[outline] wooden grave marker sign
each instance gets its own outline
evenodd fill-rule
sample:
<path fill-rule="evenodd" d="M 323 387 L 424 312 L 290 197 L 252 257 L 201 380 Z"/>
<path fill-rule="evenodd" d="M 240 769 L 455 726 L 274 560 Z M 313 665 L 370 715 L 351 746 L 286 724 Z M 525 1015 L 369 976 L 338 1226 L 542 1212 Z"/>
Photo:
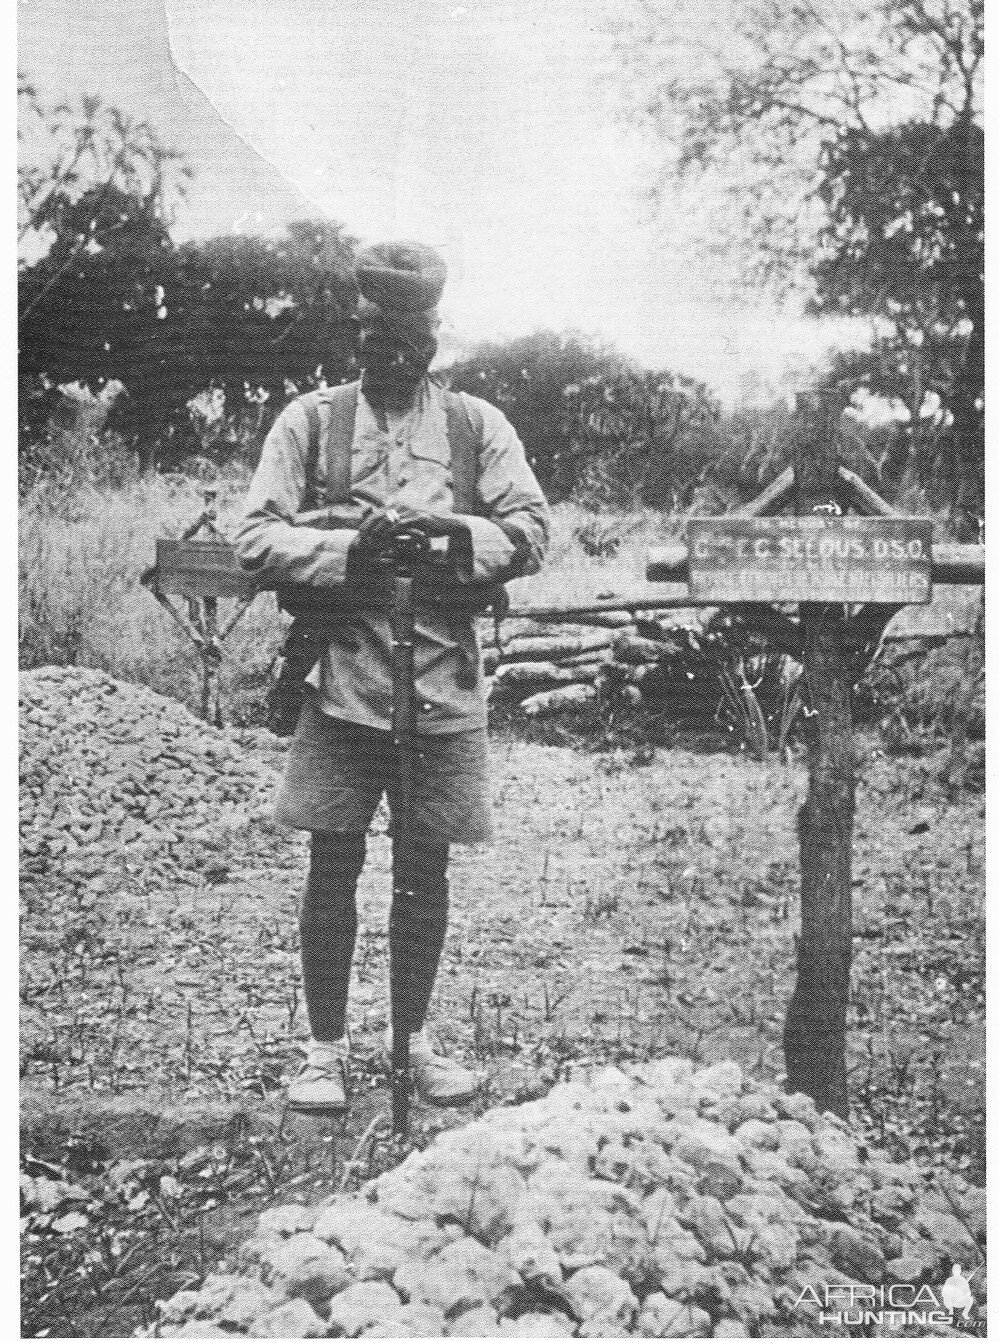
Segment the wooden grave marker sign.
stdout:
<path fill-rule="evenodd" d="M 815 515 L 807 516 L 692 518 L 688 525 L 689 577 L 691 595 L 699 602 L 723 604 L 736 602 L 765 603 L 835 602 L 905 604 L 929 603 L 931 594 L 932 523 L 929 519 Z"/>
<path fill-rule="evenodd" d="M 855 788 L 851 693 L 862 667 L 898 610 L 931 601 L 933 582 L 984 584 L 984 546 L 933 544 L 931 520 L 903 516 L 835 458 L 835 441 L 840 409 L 830 397 L 800 397 L 794 418 L 795 462 L 738 515 L 690 519 L 686 545 L 663 546 L 649 552 L 646 573 L 648 581 L 688 581 L 690 604 L 739 606 L 766 616 L 766 622 L 798 642 L 816 728 L 809 750 L 809 792 L 798 814 L 801 885 L 801 920 L 796 979 L 785 1022 L 784 1047 L 789 1088 L 811 1095 L 819 1108 L 847 1118 L 849 1108 L 845 1053 L 852 938 L 852 840 Z M 789 501 L 797 515 L 772 516 Z M 797 604 L 797 623 L 782 609 Z"/>
<path fill-rule="evenodd" d="M 142 574 L 140 581 L 172 617 L 196 647 L 202 669 L 202 717 L 220 727 L 223 722 L 219 675 L 223 644 L 258 594 L 259 588 L 253 577 L 242 569 L 234 549 L 217 528 L 217 490 L 207 488 L 204 492 L 205 507 L 197 520 L 178 538 L 158 538 L 155 544 L 156 563 Z M 219 600 L 235 600 L 237 608 L 225 625 L 220 624 Z M 186 618 L 172 602 L 172 598 L 187 601 Z"/>

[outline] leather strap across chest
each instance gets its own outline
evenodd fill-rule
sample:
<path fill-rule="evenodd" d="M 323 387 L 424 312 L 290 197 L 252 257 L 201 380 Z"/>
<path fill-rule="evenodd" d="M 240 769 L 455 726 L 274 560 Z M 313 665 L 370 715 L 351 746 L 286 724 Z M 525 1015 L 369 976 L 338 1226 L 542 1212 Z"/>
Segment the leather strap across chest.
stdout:
<path fill-rule="evenodd" d="M 333 506 L 349 504 L 352 492 L 351 453 L 360 383 L 354 382 L 326 390 L 307 393 L 300 398 L 308 423 L 308 446 L 306 462 L 306 488 L 301 511 L 312 511 L 321 505 L 318 495 L 318 468 L 321 451 L 325 444 L 326 480 L 326 505 Z M 454 513 L 471 516 L 480 510 L 477 501 L 478 456 L 483 437 L 483 421 L 477 406 L 465 394 L 443 391 L 451 462 Z M 328 419 L 324 430 L 320 404 L 328 406 Z"/>

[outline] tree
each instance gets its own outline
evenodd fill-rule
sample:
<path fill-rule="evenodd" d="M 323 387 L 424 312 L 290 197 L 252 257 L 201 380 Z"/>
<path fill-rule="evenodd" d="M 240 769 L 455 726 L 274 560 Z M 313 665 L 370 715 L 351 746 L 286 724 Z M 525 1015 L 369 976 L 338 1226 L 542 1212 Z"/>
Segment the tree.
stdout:
<path fill-rule="evenodd" d="M 566 388 L 583 386 L 589 378 L 602 382 L 623 372 L 626 362 L 613 350 L 590 342 L 578 334 L 541 331 L 505 342 L 485 342 L 448 371 L 453 388 L 480 395 L 503 410 L 519 434 L 530 463 L 550 498 L 566 498 L 580 482 L 582 461 L 571 440 L 572 415 L 566 403 Z"/>
<path fill-rule="evenodd" d="M 169 227 L 186 171 L 178 155 L 164 147 L 148 124 L 132 122 L 94 98 L 84 98 L 80 108 L 44 108 L 27 81 L 20 89 L 24 151 L 19 182 L 22 252 L 18 283 L 22 441 L 41 442 L 59 384 L 78 383 L 96 393 L 115 380 L 127 389 L 115 408 L 116 425 L 140 445 L 144 467 L 174 463 L 191 449 L 193 430 L 189 404 L 200 391 L 217 391 L 224 397 L 226 440 L 238 437 L 233 423 L 249 404 L 259 424 L 295 391 L 320 380 L 341 381 L 353 370 L 353 336 L 349 318 L 356 304 L 352 270 L 355 242 L 339 224 L 323 220 L 295 221 L 281 240 L 231 235 L 174 247 Z"/>
<path fill-rule="evenodd" d="M 728 262 L 734 272 L 783 287 L 806 280 L 816 232 L 826 216 L 820 196 L 822 151 L 846 128 L 873 131 L 915 120 L 942 128 L 960 120 L 980 124 L 982 111 L 983 0 L 772 0 L 736 0 L 705 7 L 688 0 L 628 0 L 612 26 L 619 78 L 616 82 L 624 117 L 645 136 L 650 152 L 650 194 L 677 227 L 676 186 L 693 188 L 683 198 L 683 210 L 693 214 L 698 240 L 706 250 Z"/>
<path fill-rule="evenodd" d="M 449 375 L 453 388 L 481 395 L 504 410 L 524 443 L 528 459 L 550 499 L 572 497 L 626 508 L 639 504 L 671 509 L 689 501 L 693 488 L 712 470 L 721 450 L 715 426 L 720 409 L 703 384 L 670 372 L 644 370 L 608 347 L 588 341 L 579 335 L 542 331 L 506 342 L 483 343 L 469 358 L 451 367 Z"/>
<path fill-rule="evenodd" d="M 756 282 L 805 293 L 815 312 L 847 311 L 876 323 L 870 369 L 887 366 L 906 388 L 913 466 L 925 466 L 924 423 L 934 407 L 918 390 L 933 381 L 948 393 L 933 430 L 947 460 L 956 525 L 964 533 L 980 500 L 983 307 L 981 257 L 983 4 L 979 0 L 789 0 L 764 0 L 703 8 L 667 0 L 632 0 L 615 29 L 624 114 L 648 137 L 654 169 L 650 194 L 678 225 L 673 188 L 682 192 L 682 207 L 703 250 L 728 267 L 734 287 Z M 894 284 L 884 287 L 887 260 L 896 266 Z"/>
<path fill-rule="evenodd" d="M 880 132 L 846 129 L 824 150 L 821 194 L 828 216 L 811 269 L 816 284 L 812 310 L 887 319 L 868 354 L 852 361 L 851 381 L 906 407 L 905 452 L 893 454 L 921 483 L 949 494 L 956 529 L 963 538 L 977 539 L 977 519 L 984 492 L 984 135 L 974 121 L 958 120 L 943 128 L 918 121 Z M 850 365 L 841 358 L 834 374 L 840 377 Z"/>
<path fill-rule="evenodd" d="M 172 252 L 168 226 L 189 174 L 180 154 L 164 145 L 147 122 L 138 122 L 86 95 L 78 106 L 45 107 L 33 86 L 22 77 L 19 83 L 19 272 L 18 276 L 19 374 L 22 432 L 37 436 L 37 417 L 61 382 L 78 382 L 97 391 L 116 378 L 127 386 L 129 412 L 141 427 L 148 422 L 154 405 L 177 399 L 176 374 L 163 317 L 163 285 Z"/>
<path fill-rule="evenodd" d="M 35 87 L 22 73 L 18 78 L 18 223 L 19 267 L 32 265 L 55 242 L 61 213 L 87 192 L 99 191 L 95 199 L 98 215 L 101 211 L 100 191 L 117 191 L 148 203 L 164 225 L 168 227 L 192 173 L 179 152 L 165 146 L 149 123 L 131 119 L 114 106 L 105 106 L 97 96 L 84 95 L 76 108 L 66 102 L 50 108 L 41 101 Z M 90 233 L 86 230 L 76 238 L 77 250 L 85 248 Z M 66 253 L 63 259 L 71 265 L 76 253 Z"/>
<path fill-rule="evenodd" d="M 352 270 L 357 242 L 339 224 L 325 219 L 291 222 L 283 239 L 230 235 L 187 244 L 180 250 L 174 278 L 165 297 L 184 333 L 187 386 L 222 389 L 230 412 L 237 410 L 246 396 L 266 398 L 272 405 L 280 405 L 287 395 L 324 380 L 333 384 L 345 380 L 354 370 L 355 341 L 351 319 L 358 299 Z"/>
<path fill-rule="evenodd" d="M 628 507 L 639 503 L 673 512 L 690 504 L 696 488 L 713 475 L 722 453 L 722 440 L 716 428 L 721 408 L 703 384 L 685 376 L 629 368 L 610 377 L 591 376 L 567 388 L 564 394 L 568 423 L 568 457 L 573 465 L 573 474 L 587 482 L 592 493 L 596 482 L 602 481 L 609 501 Z"/>
<path fill-rule="evenodd" d="M 47 215 L 56 238 L 47 254 L 20 276 L 19 295 L 22 305 L 19 333 L 21 376 L 42 378 L 50 385 L 76 381 L 96 391 L 114 378 L 128 389 L 129 417 L 137 429 L 147 430 L 161 419 L 160 406 L 181 404 L 185 390 L 182 370 L 177 364 L 163 302 L 164 284 L 170 270 L 172 251 L 169 235 L 152 202 L 105 184 L 92 187 L 71 203 L 50 195 Z"/>

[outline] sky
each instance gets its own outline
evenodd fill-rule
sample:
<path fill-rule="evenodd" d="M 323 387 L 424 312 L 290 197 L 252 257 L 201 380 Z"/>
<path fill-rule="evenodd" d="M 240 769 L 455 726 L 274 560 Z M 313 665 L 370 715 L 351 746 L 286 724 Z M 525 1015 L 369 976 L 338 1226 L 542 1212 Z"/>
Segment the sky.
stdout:
<path fill-rule="evenodd" d="M 606 339 L 645 362 L 702 378 L 731 401 L 747 371 L 777 378 L 787 360 L 818 354 L 827 339 L 810 323 L 786 318 L 763 302 L 739 308 L 714 291 L 710 272 L 667 231 L 653 231 L 643 220 L 641 161 L 634 140 L 613 118 L 608 46 L 596 0 L 194 0 L 19 0 L 19 65 L 52 101 L 91 91 L 152 123 L 165 141 L 184 150 L 196 173 L 187 204 L 178 215 L 175 237 L 276 230 L 289 218 L 326 213 L 366 241 L 411 236 L 441 247 L 451 272 L 442 307 L 446 328 L 457 341 L 514 335 L 541 327 L 574 328 Z"/>

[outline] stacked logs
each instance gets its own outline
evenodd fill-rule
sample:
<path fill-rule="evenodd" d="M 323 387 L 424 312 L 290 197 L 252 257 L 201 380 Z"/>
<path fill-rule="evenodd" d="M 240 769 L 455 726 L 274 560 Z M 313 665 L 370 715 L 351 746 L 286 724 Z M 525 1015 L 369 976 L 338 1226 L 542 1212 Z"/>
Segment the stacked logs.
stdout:
<path fill-rule="evenodd" d="M 483 659 L 490 700 L 517 705 L 529 717 L 541 716 L 593 701 L 612 684 L 628 702 L 638 703 L 651 671 L 674 652 L 674 637 L 700 633 L 700 622 L 695 610 L 644 611 L 638 616 L 620 610 L 574 615 L 562 622 L 515 619 L 502 626 L 499 643 L 491 627 L 482 639 Z"/>

